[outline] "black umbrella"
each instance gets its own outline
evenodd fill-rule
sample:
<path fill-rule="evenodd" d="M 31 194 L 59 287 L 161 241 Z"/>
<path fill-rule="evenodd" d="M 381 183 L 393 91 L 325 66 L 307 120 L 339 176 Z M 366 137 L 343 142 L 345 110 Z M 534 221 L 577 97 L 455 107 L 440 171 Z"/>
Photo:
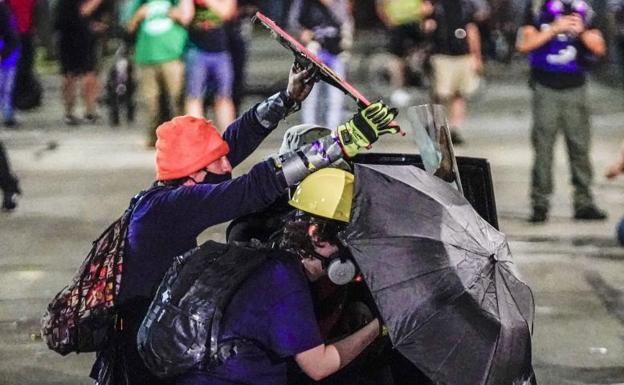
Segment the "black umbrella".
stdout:
<path fill-rule="evenodd" d="M 497 385 L 527 384 L 534 380 L 531 362 L 531 339 L 534 305 L 531 289 L 518 278 L 504 234 L 495 229 L 479 216 L 461 194 L 446 183 L 413 166 L 356 165 L 354 206 L 351 222 L 342 235 L 359 266 L 387 326 L 393 346 L 437 384 L 460 385 L 492 384 Z"/>

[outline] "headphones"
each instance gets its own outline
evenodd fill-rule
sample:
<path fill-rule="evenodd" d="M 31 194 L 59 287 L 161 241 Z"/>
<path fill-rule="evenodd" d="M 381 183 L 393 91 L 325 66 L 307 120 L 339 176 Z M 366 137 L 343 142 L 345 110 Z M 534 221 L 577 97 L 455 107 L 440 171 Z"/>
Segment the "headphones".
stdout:
<path fill-rule="evenodd" d="M 333 284 L 340 285 L 344 285 L 350 282 L 355 278 L 357 270 L 355 265 L 350 259 L 343 257 L 339 257 L 333 259 L 329 261 L 326 269 L 328 277 Z"/>
<path fill-rule="evenodd" d="M 327 273 L 327 275 L 331 282 L 337 285 L 345 285 L 352 281 L 356 276 L 357 272 L 357 268 L 354 262 L 349 257 L 345 256 L 349 252 L 341 247 L 337 252 L 327 257 L 325 257 L 319 254 L 315 253 L 312 256 L 320 261 L 323 268 Z"/>

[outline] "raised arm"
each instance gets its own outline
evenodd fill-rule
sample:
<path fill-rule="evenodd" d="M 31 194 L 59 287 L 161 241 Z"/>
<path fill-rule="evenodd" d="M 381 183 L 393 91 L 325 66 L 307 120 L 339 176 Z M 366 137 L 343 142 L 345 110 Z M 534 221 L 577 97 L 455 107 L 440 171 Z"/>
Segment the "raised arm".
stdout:
<path fill-rule="evenodd" d="M 129 19 L 126 25 L 127 32 L 133 33 L 137 30 L 141 23 L 145 18 L 147 14 L 148 8 L 147 4 L 143 4 L 133 9 L 132 15 Z"/>
<path fill-rule="evenodd" d="M 103 0 L 88 0 L 79 6 L 81 16 L 86 17 L 88 17 L 92 15 L 98 8 L 101 4 Z"/>
<path fill-rule="evenodd" d="M 171 8 L 169 12 L 169 17 L 170 17 L 179 24 L 183 26 L 188 26 L 192 20 L 194 16 L 195 9 L 193 0 L 180 0 L 177 6 Z"/>
<path fill-rule="evenodd" d="M 236 0 L 205 0 L 206 6 L 210 8 L 220 19 L 224 21 L 228 21 L 235 17 L 236 15 L 237 4 Z"/>
<path fill-rule="evenodd" d="M 530 25 L 526 25 L 522 27 L 519 33 L 516 48 L 520 53 L 527 54 L 543 46 L 549 42 L 559 34 L 572 32 L 574 25 L 574 21 L 572 16 L 564 16 L 558 18 L 547 27 L 539 30 L 534 26 Z"/>

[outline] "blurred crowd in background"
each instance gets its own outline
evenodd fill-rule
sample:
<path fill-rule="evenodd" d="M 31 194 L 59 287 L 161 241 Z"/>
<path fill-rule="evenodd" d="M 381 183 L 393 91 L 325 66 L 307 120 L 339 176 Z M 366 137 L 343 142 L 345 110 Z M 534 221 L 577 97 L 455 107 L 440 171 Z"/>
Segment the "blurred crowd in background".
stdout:
<path fill-rule="evenodd" d="M 98 99 L 108 105 L 120 103 L 110 94 L 121 91 L 112 84 L 126 82 L 124 91 L 132 96 L 135 90 L 159 88 L 159 97 L 144 99 L 153 126 L 172 114 L 180 112 L 204 116 L 204 105 L 214 105 L 214 117 L 221 130 L 233 119 L 246 91 L 245 70 L 253 34 L 251 18 L 258 9 L 277 22 L 310 48 L 338 73 L 344 76 L 348 73 L 349 53 L 356 49 L 371 57 L 368 64 L 374 67 L 383 59 L 383 71 L 374 82 L 387 81 L 389 102 L 400 107 L 410 103 L 409 87 L 431 87 L 436 68 L 434 54 L 466 48 L 449 47 L 449 39 L 443 32 L 454 33 L 456 25 L 473 23 L 477 26 L 482 62 L 495 61 L 509 64 L 514 56 L 516 35 L 531 0 L 469 0 L 453 3 L 462 4 L 459 18 L 450 18 L 439 10 L 446 1 L 394 0 L 328 0 L 188 1 L 192 10 L 185 9 L 185 0 L 116 1 L 112 0 L 4 0 L 8 14 L 2 18 L 3 28 L 15 31 L 20 48 L 15 50 L 13 65 L 3 56 L 3 66 L 17 66 L 13 103 L 19 109 L 34 108 L 42 102 L 42 91 L 34 70 L 35 52 L 42 52 L 46 59 L 58 60 L 64 79 L 65 122 L 69 125 L 97 122 L 100 118 Z M 616 51 L 624 48 L 624 13 L 618 0 L 595 0 L 590 2 L 595 11 L 595 22 L 615 49 L 608 60 L 623 63 Z M 328 98 L 312 97 L 302 114 L 302 119 L 332 126 L 341 110 L 340 95 L 318 87 L 318 94 L 327 93 Z M 168 18 L 172 23 L 172 35 L 179 37 L 151 44 L 148 37 L 153 33 L 148 25 L 165 26 Z M 147 74 L 151 65 L 165 63 L 171 59 L 179 60 L 182 65 L 164 77 L 160 73 Z M 13 113 L 3 107 L 5 125 L 11 127 L 18 124 Z M 84 105 L 81 117 L 75 112 L 76 100 L 81 94 Z M 320 123 L 316 112 L 324 101 L 328 109 Z M 112 115 L 111 124 L 118 124 L 120 116 Z M 133 104 L 128 112 L 132 120 L 135 111 Z M 376 61 L 381 51 L 390 54 Z M 170 77 L 184 79 L 170 84 Z M 157 78 L 158 84 L 150 83 Z"/>
<path fill-rule="evenodd" d="M 246 96 L 273 93 L 277 82 L 256 86 L 247 75 L 250 46 L 255 37 L 252 18 L 256 11 L 261 11 L 281 25 L 337 73 L 349 80 L 355 52 L 367 72 L 363 76 L 378 95 L 397 108 L 414 104 L 414 90 L 427 94 L 431 101 L 446 105 L 453 144 L 462 145 L 465 140 L 461 127 L 467 113 L 467 100 L 478 88 L 485 67 L 494 62 L 510 66 L 519 55 L 516 49 L 518 32 L 529 26 L 540 34 L 539 9 L 546 9 L 555 15 L 557 4 L 578 4 L 575 0 L 551 1 L 552 7 L 539 0 L 144 0 L 0 0 L 0 32 L 2 36 L 0 74 L 0 102 L 4 126 L 10 129 L 20 128 L 14 110 L 36 109 L 45 99 L 36 62 L 57 62 L 62 79 L 63 119 L 70 126 L 105 123 L 115 126 L 126 120 L 133 123 L 138 110 L 145 116 L 146 146 L 154 147 L 156 127 L 173 116 L 183 114 L 211 118 L 222 131 L 233 121 Z M 594 0 L 587 3 L 593 10 L 574 9 L 575 14 L 582 13 L 580 32 L 591 29 L 602 33 L 609 49 L 607 56 L 598 53 L 590 67 L 619 66 L 624 71 L 624 0 Z M 343 93 L 321 82 L 302 106 L 301 123 L 314 123 L 332 128 L 344 119 Z M 543 136 L 532 134 L 537 159 L 533 171 L 532 197 L 533 209 L 532 222 L 542 222 L 548 219 L 548 197 L 552 191 L 549 159 L 553 158 L 551 144 Z M 567 148 L 571 154 L 580 154 L 573 183 L 577 193 L 574 201 L 577 219 L 604 219 L 607 215 L 594 205 L 590 187 L 589 140 L 581 139 L 581 144 Z M 531 79 L 537 99 L 540 84 L 559 95 L 571 88 L 584 94 L 584 71 L 570 82 L 557 76 L 544 79 L 533 57 Z M 3 209 L 15 208 L 14 197 L 20 192 L 17 182 L 5 176 Z M 588 124 L 563 130 L 569 145 L 590 130 Z M 553 40 L 575 40 L 572 19 Z M 538 127 L 540 112 L 534 109 L 534 132 L 545 133 L 544 127 Z M 624 161 L 611 165 L 608 175 L 615 175 L 624 168 Z M 12 176 L 2 154 L 0 175 Z M 522 53 L 531 54 L 534 49 L 525 46 Z"/>

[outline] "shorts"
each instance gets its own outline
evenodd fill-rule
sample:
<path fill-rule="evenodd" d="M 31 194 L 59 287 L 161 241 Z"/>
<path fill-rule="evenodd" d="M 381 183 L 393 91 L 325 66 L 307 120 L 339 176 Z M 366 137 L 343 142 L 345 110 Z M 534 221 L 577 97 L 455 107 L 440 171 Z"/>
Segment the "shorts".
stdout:
<path fill-rule="evenodd" d="M 60 37 L 59 44 L 59 54 L 62 74 L 81 75 L 97 71 L 98 55 L 98 47 L 96 39 L 78 39 L 68 36 Z"/>
<path fill-rule="evenodd" d="M 410 50 L 416 47 L 423 42 L 423 34 L 422 34 L 418 23 L 409 23 L 400 25 L 390 28 L 389 33 L 389 44 L 388 49 L 390 53 L 396 56 L 403 57 L 407 55 Z"/>
<path fill-rule="evenodd" d="M 445 99 L 453 97 L 458 95 L 462 97 L 469 97 L 476 91 L 479 85 L 479 76 L 473 68 L 472 60 L 470 55 L 453 56 L 436 54 L 431 57 L 431 64 L 433 73 L 432 84 L 434 95 L 439 98 Z"/>
<path fill-rule="evenodd" d="M 229 52 L 207 52 L 196 48 L 192 48 L 188 50 L 186 58 L 186 96 L 193 98 L 203 98 L 208 89 L 214 90 L 217 97 L 231 98 L 234 74 L 231 58 Z"/>

